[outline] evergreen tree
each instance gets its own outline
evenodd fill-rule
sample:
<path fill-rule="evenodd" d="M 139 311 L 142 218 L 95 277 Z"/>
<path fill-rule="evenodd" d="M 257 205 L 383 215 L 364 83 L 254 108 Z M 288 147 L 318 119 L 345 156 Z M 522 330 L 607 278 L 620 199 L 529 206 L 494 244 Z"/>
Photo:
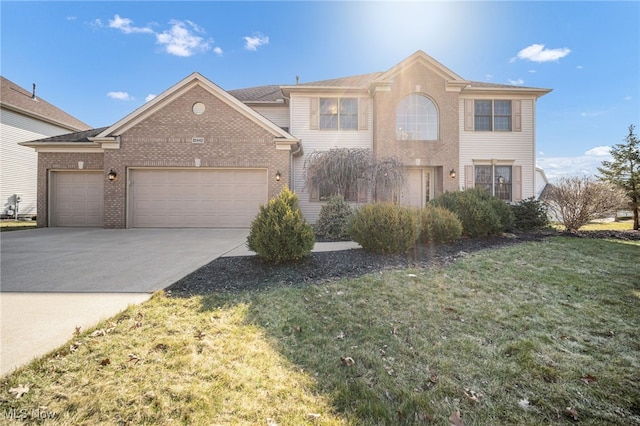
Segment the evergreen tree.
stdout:
<path fill-rule="evenodd" d="M 600 179 L 611 183 L 623 189 L 630 200 L 630 206 L 633 211 L 633 229 L 638 231 L 639 227 L 640 191 L 640 141 L 634 131 L 634 125 L 629 125 L 629 133 L 625 139 L 625 143 L 621 144 L 617 144 L 610 150 L 614 161 L 602 161 L 602 167 L 597 168 L 601 174 Z"/>

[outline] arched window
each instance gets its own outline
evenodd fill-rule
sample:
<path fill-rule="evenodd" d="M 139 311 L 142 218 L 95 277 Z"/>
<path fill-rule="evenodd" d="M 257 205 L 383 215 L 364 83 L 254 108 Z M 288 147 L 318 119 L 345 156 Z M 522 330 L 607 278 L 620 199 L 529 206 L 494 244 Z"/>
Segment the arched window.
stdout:
<path fill-rule="evenodd" d="M 433 101 L 426 96 L 414 93 L 403 98 L 399 103 L 396 110 L 396 123 L 397 139 L 405 140 L 409 139 L 414 140 L 438 140 L 438 111 Z"/>

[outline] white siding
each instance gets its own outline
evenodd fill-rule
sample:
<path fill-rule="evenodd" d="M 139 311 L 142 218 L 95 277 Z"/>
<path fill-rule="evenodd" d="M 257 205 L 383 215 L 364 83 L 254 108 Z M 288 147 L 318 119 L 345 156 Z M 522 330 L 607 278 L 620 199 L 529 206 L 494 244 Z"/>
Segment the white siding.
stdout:
<path fill-rule="evenodd" d="M 23 197 L 19 205 L 19 214 L 35 215 L 37 203 L 37 154 L 34 149 L 18 145 L 18 142 L 29 141 L 62 134 L 69 133 L 69 130 L 22 115 L 6 109 L 0 109 L 0 213 L 5 214 L 9 206 L 13 205 L 13 194 L 19 194 Z"/>
<path fill-rule="evenodd" d="M 522 132 L 477 131 L 464 131 L 464 98 L 459 100 L 460 156 L 458 170 L 460 174 L 459 182 L 462 187 L 466 181 L 465 166 L 472 165 L 474 160 L 497 160 L 514 161 L 513 166 L 522 166 L 522 198 L 524 199 L 535 196 L 535 101 L 531 99 L 521 99 L 522 127 Z"/>
<path fill-rule="evenodd" d="M 311 223 L 316 223 L 322 204 L 318 202 L 310 202 L 310 195 L 306 183 L 304 165 L 306 157 L 311 153 L 318 150 L 328 150 L 334 148 L 363 148 L 372 149 L 372 133 L 373 123 L 372 102 L 368 101 L 368 121 L 367 130 L 332 131 L 322 130 L 310 130 L 310 97 L 292 95 L 290 100 L 291 122 L 290 133 L 301 140 L 304 155 L 300 157 L 295 157 L 293 161 L 293 177 L 292 182 L 293 190 L 298 194 L 300 207 L 306 219 Z"/>
<path fill-rule="evenodd" d="M 279 127 L 284 128 L 290 128 L 289 112 L 289 108 L 285 106 L 283 107 L 265 107 L 253 107 L 253 109 L 275 124 Z"/>

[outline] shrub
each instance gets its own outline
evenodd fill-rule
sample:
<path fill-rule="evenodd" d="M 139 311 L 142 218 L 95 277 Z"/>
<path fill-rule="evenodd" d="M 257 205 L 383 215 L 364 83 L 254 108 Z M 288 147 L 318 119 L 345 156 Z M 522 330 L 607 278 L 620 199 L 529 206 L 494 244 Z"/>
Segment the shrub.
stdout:
<path fill-rule="evenodd" d="M 356 210 L 350 225 L 350 234 L 353 240 L 360 244 L 364 250 L 377 253 L 405 253 L 415 246 L 419 232 L 419 222 L 417 210 L 388 203 L 377 203 L 363 206 Z"/>
<path fill-rule="evenodd" d="M 427 205 L 426 207 L 420 210 L 420 230 L 419 241 L 425 243 L 429 242 L 434 243 L 443 243 L 452 241 L 461 237 L 463 228 L 461 223 L 456 214 L 444 208 L 431 205 Z"/>
<path fill-rule="evenodd" d="M 511 206 L 512 211 L 514 215 L 514 229 L 520 231 L 529 231 L 541 229 L 546 227 L 549 225 L 549 221 L 546 208 L 541 201 L 532 197 L 521 201 Z"/>
<path fill-rule="evenodd" d="M 349 223 L 353 214 L 353 210 L 349 204 L 340 196 L 333 196 L 322 206 L 315 229 L 317 236 L 327 239 L 340 241 L 349 239 Z"/>
<path fill-rule="evenodd" d="M 549 209 L 562 223 L 568 232 L 576 231 L 581 227 L 593 220 L 615 215 L 615 212 L 628 202 L 624 191 L 610 183 L 596 180 L 587 176 L 581 177 L 575 176 L 573 177 L 561 177 L 546 193 L 543 200 Z"/>
<path fill-rule="evenodd" d="M 443 207 L 455 213 L 458 217 L 462 224 L 463 230 L 463 235 L 474 238 L 490 235 L 497 235 L 511 228 L 513 221 L 513 214 L 510 208 L 504 202 L 489 194 L 485 190 L 473 188 L 462 191 L 448 192 L 435 199 L 431 202 L 433 205 Z"/>
<path fill-rule="evenodd" d="M 285 187 L 278 196 L 270 200 L 266 206 L 260 206 L 260 211 L 251 224 L 250 233 L 247 239 L 247 245 L 249 249 L 255 252 L 263 259 L 275 263 L 302 258 L 310 253 L 314 245 L 315 240 L 312 226 L 305 221 L 299 208 L 297 195 Z"/>

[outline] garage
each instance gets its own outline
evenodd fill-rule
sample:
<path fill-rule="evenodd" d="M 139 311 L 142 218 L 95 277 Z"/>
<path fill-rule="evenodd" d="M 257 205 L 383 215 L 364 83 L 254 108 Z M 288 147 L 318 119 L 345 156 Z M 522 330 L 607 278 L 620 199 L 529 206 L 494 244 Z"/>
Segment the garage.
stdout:
<path fill-rule="evenodd" d="M 151 227 L 162 228 L 248 228 L 259 210 L 259 206 L 268 201 L 267 169 L 220 169 L 129 169 L 130 227 L 139 228 Z"/>
<path fill-rule="evenodd" d="M 87 171 L 51 171 L 50 200 L 50 226 L 67 227 L 103 227 L 103 172 Z"/>

